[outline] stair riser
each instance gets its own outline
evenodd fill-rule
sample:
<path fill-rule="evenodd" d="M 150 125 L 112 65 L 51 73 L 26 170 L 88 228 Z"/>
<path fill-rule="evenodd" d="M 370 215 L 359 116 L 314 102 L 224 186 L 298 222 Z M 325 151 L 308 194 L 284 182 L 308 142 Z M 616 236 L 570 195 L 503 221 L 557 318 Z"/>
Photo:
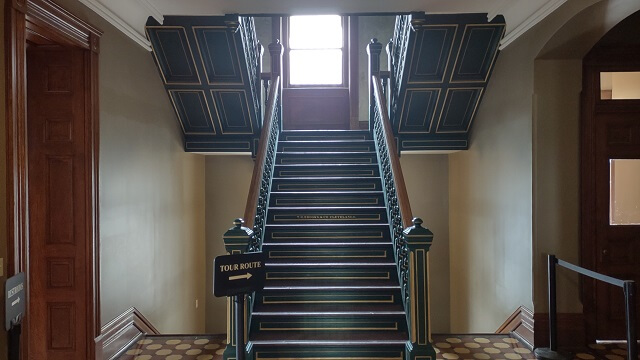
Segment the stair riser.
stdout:
<path fill-rule="evenodd" d="M 397 272 L 395 264 L 368 264 L 370 265 L 356 264 L 345 265 L 332 264 L 328 265 L 315 263 L 307 265 L 305 264 L 294 266 L 278 266 L 272 263 L 266 263 L 266 281 L 265 286 L 269 286 L 271 281 L 295 280 L 318 281 L 323 282 L 328 284 L 333 281 L 338 281 L 340 282 L 349 281 L 356 285 L 361 281 L 382 281 L 397 282 Z"/>
<path fill-rule="evenodd" d="M 390 246 L 385 244 L 380 244 L 383 246 L 364 248 L 352 248 L 340 246 L 330 246 L 319 248 L 308 249 L 297 246 L 284 249 L 281 246 L 276 249 L 272 249 L 267 245 L 263 246 L 263 252 L 267 253 L 268 262 L 280 262 L 320 260 L 325 261 L 329 260 L 344 261 L 388 260 L 393 260 L 393 253 Z"/>
<path fill-rule="evenodd" d="M 272 243 L 303 242 L 317 243 L 326 242 L 377 242 L 390 244 L 390 234 L 389 227 L 384 225 L 376 226 L 364 226 L 348 228 L 327 226 L 323 227 L 319 226 L 303 227 L 269 226 L 265 227 L 265 244 Z"/>
<path fill-rule="evenodd" d="M 270 208 L 267 213 L 267 223 L 276 225 L 287 224 L 366 224 L 371 223 L 376 224 L 387 223 L 387 216 L 385 208 L 354 208 L 336 209 L 332 208 L 322 209 L 310 209 L 300 208 L 294 209 Z"/>
<path fill-rule="evenodd" d="M 341 194 L 330 194 L 316 193 L 308 194 L 286 193 L 271 193 L 269 207 L 278 207 L 282 206 L 287 207 L 310 207 L 353 206 L 383 206 L 385 205 L 382 193 L 360 194 L 349 193 Z"/>
<path fill-rule="evenodd" d="M 361 289 L 355 290 L 345 290 L 328 292 L 324 291 L 298 290 L 290 290 L 266 290 L 257 294 L 256 300 L 258 304 L 267 305 L 307 305 L 316 307 L 325 305 L 328 306 L 333 306 L 337 304 L 351 305 L 355 306 L 360 305 L 398 305 L 402 304 L 401 297 L 397 290 L 387 289 L 365 290 Z"/>
<path fill-rule="evenodd" d="M 291 166 L 283 165 L 275 165 L 274 177 L 279 178 L 315 177 L 319 178 L 328 177 L 379 177 L 379 169 L 377 164 L 375 165 L 355 165 L 351 166 L 341 165 L 316 166 L 312 165 L 307 166 L 301 165 L 295 165 Z"/>
<path fill-rule="evenodd" d="M 380 178 L 358 179 L 350 179 L 346 178 L 342 179 L 281 179 L 275 178 L 272 183 L 272 191 L 277 192 L 321 191 L 382 191 Z"/>
<path fill-rule="evenodd" d="M 290 131 L 283 131 L 279 137 L 279 141 L 334 141 L 357 140 L 371 140 L 372 138 L 368 131 L 349 131 L 347 134 L 343 131 L 304 131 L 300 132 Z"/>
<path fill-rule="evenodd" d="M 380 346 L 351 346 L 347 347 L 343 346 L 338 347 L 322 346 L 293 346 L 279 345 L 277 348 L 256 346 L 254 348 L 255 360 L 276 360 L 289 359 L 312 360 L 324 359 L 343 360 L 351 359 L 354 360 L 405 360 L 405 345 L 387 346 L 384 347 Z"/>
<path fill-rule="evenodd" d="M 256 315 L 254 314 L 252 318 L 252 331 L 337 331 L 341 332 L 356 331 L 399 331 L 406 330 L 406 321 L 403 316 L 395 315 L 377 315 L 373 316 L 369 314 L 362 316 L 332 315 L 289 315 L 285 316 L 263 315 Z"/>
<path fill-rule="evenodd" d="M 312 141 L 308 142 L 280 142 L 276 151 L 283 152 L 364 152 L 375 151 L 375 146 L 373 141 L 353 141 L 327 142 Z"/>
<path fill-rule="evenodd" d="M 366 165 L 377 164 L 376 153 L 355 153 L 351 154 L 347 153 L 327 154 L 310 154 L 288 153 L 278 153 L 276 157 L 276 164 L 290 165 L 307 164 L 368 164 Z"/>

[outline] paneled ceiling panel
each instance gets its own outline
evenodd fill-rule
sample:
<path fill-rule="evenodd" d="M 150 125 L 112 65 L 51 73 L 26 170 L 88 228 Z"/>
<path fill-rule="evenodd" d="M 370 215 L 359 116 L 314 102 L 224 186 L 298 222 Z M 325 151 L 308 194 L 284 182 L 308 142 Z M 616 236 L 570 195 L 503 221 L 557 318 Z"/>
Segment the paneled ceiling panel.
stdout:
<path fill-rule="evenodd" d="M 397 104 L 402 105 L 393 118 L 401 150 L 416 149 L 422 145 L 422 150 L 437 149 L 444 145 L 457 148 L 462 144 L 468 145 L 468 134 L 497 57 L 499 43 L 504 34 L 505 25 L 503 16 L 496 16 L 490 23 L 483 14 L 442 14 L 432 15 L 420 13 L 412 13 L 410 22 L 414 31 L 409 32 L 409 43 L 406 57 L 410 63 L 405 65 L 402 79 L 397 79 L 396 83 L 399 88 L 399 100 Z"/>

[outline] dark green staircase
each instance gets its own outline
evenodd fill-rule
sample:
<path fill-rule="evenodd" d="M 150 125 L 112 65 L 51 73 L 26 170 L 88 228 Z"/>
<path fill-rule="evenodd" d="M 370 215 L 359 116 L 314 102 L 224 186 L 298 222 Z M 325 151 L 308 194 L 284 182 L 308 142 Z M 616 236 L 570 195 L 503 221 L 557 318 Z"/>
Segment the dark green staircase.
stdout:
<path fill-rule="evenodd" d="M 267 254 L 265 289 L 256 293 L 249 328 L 248 340 L 254 359 L 404 359 L 409 334 L 394 254 L 375 145 L 368 131 L 283 131 L 279 137 L 267 210 L 262 251 Z"/>

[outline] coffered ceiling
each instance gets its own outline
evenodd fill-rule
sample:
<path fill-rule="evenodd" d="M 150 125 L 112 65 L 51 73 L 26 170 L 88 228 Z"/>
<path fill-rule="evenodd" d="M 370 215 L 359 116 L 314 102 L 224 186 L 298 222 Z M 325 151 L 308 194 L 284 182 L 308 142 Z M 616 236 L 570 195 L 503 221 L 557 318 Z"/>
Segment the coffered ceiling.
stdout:
<path fill-rule="evenodd" d="M 506 22 L 506 33 L 500 45 L 502 49 L 569 0 L 401 0 L 397 1 L 379 0 L 325 0 L 321 1 L 309 0 L 179 0 L 79 0 L 112 24 L 143 47 L 150 50 L 150 44 L 145 35 L 144 26 L 149 16 L 154 17 L 159 23 L 163 23 L 163 15 L 219 15 L 236 13 L 243 14 L 306 14 L 396 12 L 424 11 L 430 14 L 486 13 L 489 21 L 497 15 L 504 15 Z"/>

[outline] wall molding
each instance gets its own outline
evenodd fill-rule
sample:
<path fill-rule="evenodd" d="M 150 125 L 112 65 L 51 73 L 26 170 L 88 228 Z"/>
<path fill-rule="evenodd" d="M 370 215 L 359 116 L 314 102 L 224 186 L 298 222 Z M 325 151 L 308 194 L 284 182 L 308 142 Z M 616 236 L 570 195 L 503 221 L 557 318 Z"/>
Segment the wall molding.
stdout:
<path fill-rule="evenodd" d="M 514 29 L 505 35 L 500 44 L 499 50 L 502 50 L 523 34 L 532 28 L 566 2 L 568 0 L 549 0 L 548 2 L 527 18 Z"/>
<path fill-rule="evenodd" d="M 138 31 L 126 22 L 114 12 L 108 8 L 98 0 L 78 0 L 88 7 L 134 41 L 147 50 L 151 52 L 151 45 L 144 34 Z M 156 14 L 154 14 L 155 19 Z"/>
<path fill-rule="evenodd" d="M 111 360 L 116 358 L 134 342 L 138 340 L 146 334 L 159 334 L 159 331 L 134 307 L 132 307 L 122 314 L 118 316 L 102 327 L 100 336 L 95 339 L 96 347 L 96 359 L 101 360 Z"/>
<path fill-rule="evenodd" d="M 534 343 L 534 316 L 533 312 L 524 306 L 520 306 L 496 331 L 497 334 L 512 334 L 522 341 L 525 345 L 531 349 L 533 349 Z"/>

